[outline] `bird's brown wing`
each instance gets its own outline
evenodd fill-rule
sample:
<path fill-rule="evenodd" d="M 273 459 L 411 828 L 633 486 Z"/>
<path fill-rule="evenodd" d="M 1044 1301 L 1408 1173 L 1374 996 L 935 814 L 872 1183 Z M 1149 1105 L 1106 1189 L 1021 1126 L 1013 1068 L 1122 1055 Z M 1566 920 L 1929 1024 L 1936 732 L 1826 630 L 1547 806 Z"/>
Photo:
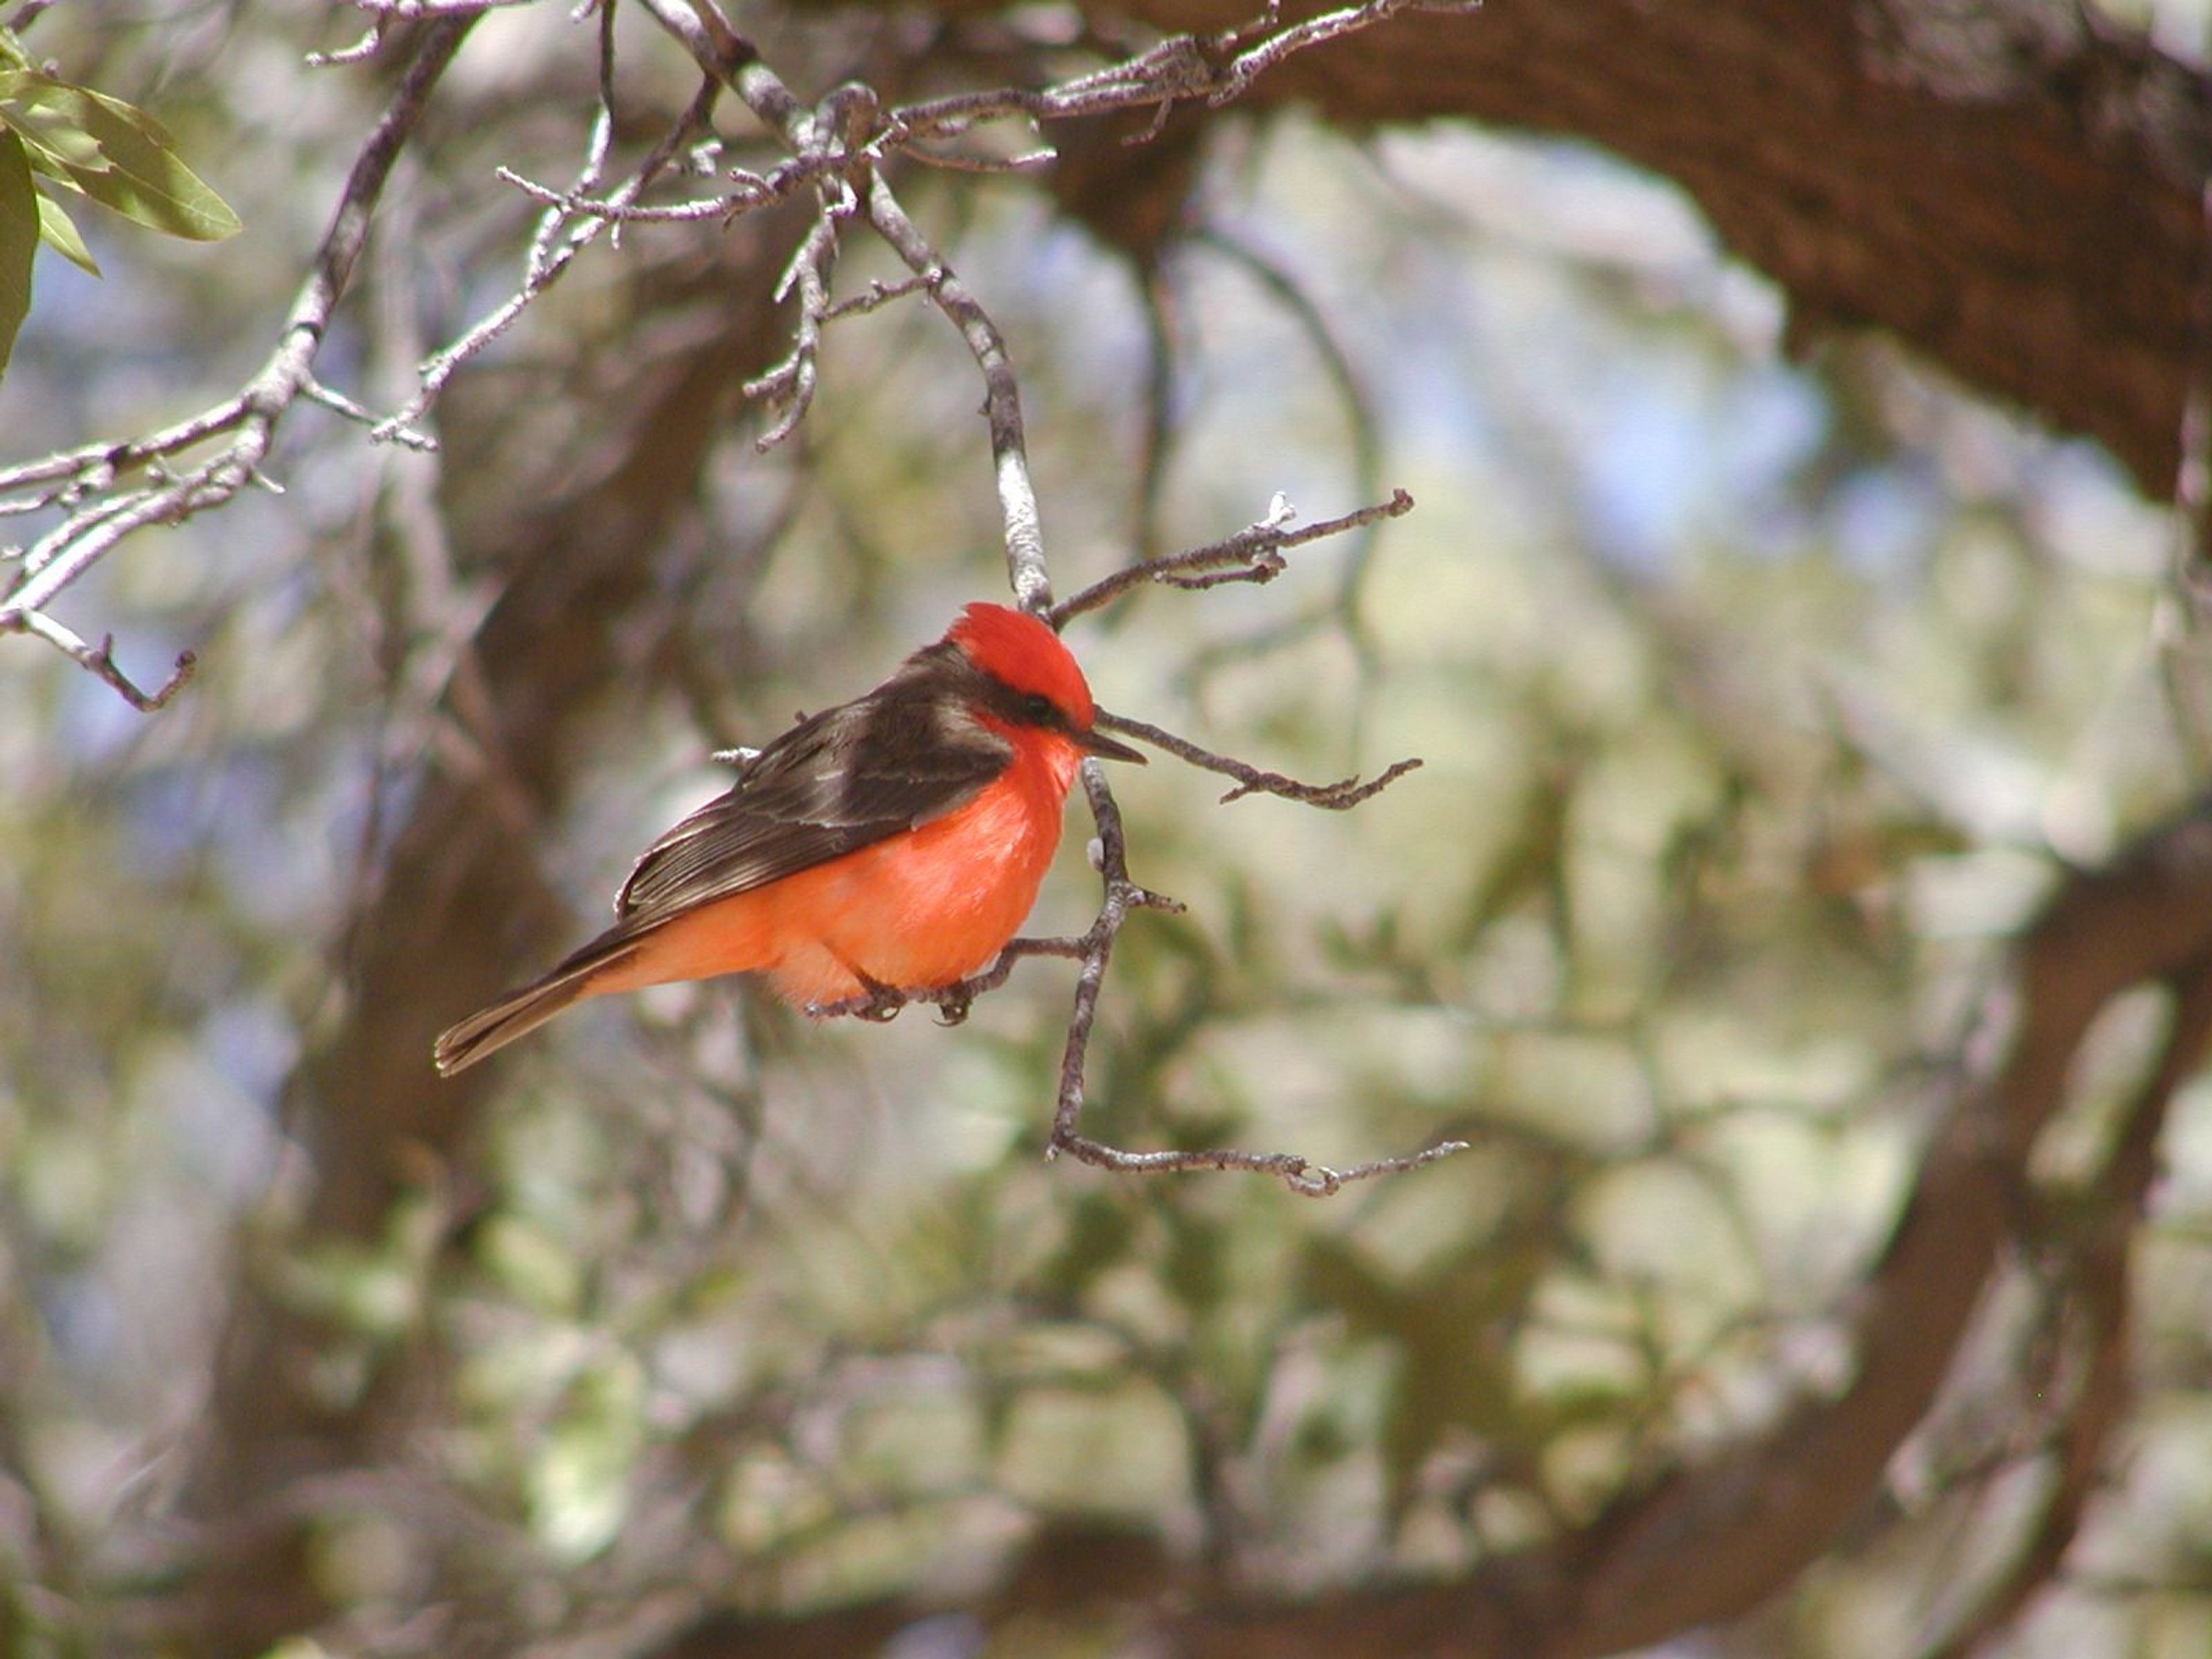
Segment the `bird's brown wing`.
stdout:
<path fill-rule="evenodd" d="M 749 890 L 942 816 L 972 799 L 1013 757 L 1011 745 L 963 712 L 939 673 L 922 673 L 924 653 L 868 696 L 805 719 L 744 763 L 735 786 L 663 835 L 638 860 L 616 901 L 618 935 L 633 938 L 678 912 Z"/>

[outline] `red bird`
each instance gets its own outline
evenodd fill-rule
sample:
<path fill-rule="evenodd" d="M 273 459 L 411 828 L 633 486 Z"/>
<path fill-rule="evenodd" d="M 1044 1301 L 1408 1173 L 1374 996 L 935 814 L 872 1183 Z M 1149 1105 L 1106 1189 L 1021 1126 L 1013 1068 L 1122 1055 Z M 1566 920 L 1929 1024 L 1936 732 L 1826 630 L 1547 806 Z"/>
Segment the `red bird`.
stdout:
<path fill-rule="evenodd" d="M 1059 841 L 1066 796 L 1085 755 L 1142 763 L 1140 753 L 1093 730 L 1095 705 L 1079 665 L 1048 626 L 1022 612 L 980 602 L 968 605 L 941 641 L 914 653 L 889 679 L 860 698 L 808 717 L 742 763 L 733 787 L 664 834 L 639 860 L 615 902 L 617 924 L 538 978 L 444 1032 L 433 1049 L 437 1071 L 449 1076 L 528 1032 L 581 999 L 665 982 L 759 971 L 783 999 L 798 1006 L 861 996 L 884 986 L 910 992 L 943 988 L 989 963 L 1027 917 Z"/>

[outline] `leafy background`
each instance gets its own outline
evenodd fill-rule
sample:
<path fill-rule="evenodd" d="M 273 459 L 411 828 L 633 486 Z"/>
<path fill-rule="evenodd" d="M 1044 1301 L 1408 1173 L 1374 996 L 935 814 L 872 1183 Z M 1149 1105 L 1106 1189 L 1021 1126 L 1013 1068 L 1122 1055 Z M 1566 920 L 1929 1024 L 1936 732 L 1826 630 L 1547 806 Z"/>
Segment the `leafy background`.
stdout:
<path fill-rule="evenodd" d="M 252 496 L 110 562 L 71 593 L 70 611 L 145 660 L 199 651 L 199 679 L 151 720 L 29 641 L 0 652 L 0 1586 L 15 1651 L 117 1651 L 149 1639 L 220 1648 L 203 1600 L 249 1595 L 198 1564 L 280 1511 L 305 1523 L 294 1583 L 334 1651 L 658 1650 L 718 1613 L 963 1604 L 1066 1534 L 1109 1579 L 1116 1549 L 1162 1553 L 1246 1586 L 1331 1589 L 1505 1556 L 1584 1523 L 1622 1492 L 1840 1388 L 1853 1290 L 1893 1222 L 1935 1106 L 2000 1020 L 2005 946 L 2065 866 L 2105 857 L 2188 798 L 2203 768 L 2201 659 L 2171 624 L 2172 528 L 2098 451 L 2036 434 L 1869 338 L 1781 352 L 1782 305 L 1668 188 L 1573 147 L 1461 130 L 1354 142 L 1295 116 L 1245 129 L 1200 185 L 1210 237 L 1156 274 L 1180 321 L 1166 546 L 1214 538 L 1280 490 L 1313 517 L 1401 483 L 1419 510 L 1369 538 L 1300 551 L 1268 590 L 1143 594 L 1073 640 L 1106 704 L 1303 775 L 1420 754 L 1425 768 L 1346 817 L 1215 801 L 1217 781 L 1165 763 L 1117 782 L 1134 875 L 1188 902 L 1124 935 L 1085 1121 L 1131 1145 L 1284 1145 L 1326 1161 L 1473 1142 L 1457 1160 L 1313 1206 L 1231 1176 L 1118 1181 L 1037 1158 L 1069 989 L 1035 963 L 964 1027 L 815 1027 L 727 987 L 669 988 L 550 1027 L 499 1070 L 495 1092 L 445 1148 L 427 1133 L 364 1224 L 304 1226 L 314 1160 L 344 1146 L 315 1115 L 435 772 L 462 642 L 525 563 L 533 506 L 563 477 L 611 477 L 666 441 L 629 420 L 708 335 L 738 232 L 675 228 L 599 252 L 439 408 L 442 459 L 370 448 L 334 416 L 304 413 L 270 468 L 283 496 Z M 517 967 L 582 933 L 643 838 L 720 787 L 704 755 L 852 694 L 968 599 L 999 591 L 976 389 L 957 340 L 919 310 L 837 325 L 811 420 L 764 459 L 750 418 L 711 426 L 703 483 L 615 605 L 575 594 L 578 626 L 604 629 L 618 673 L 560 729 L 563 799 L 515 828 L 513 861 L 535 898 L 489 922 Z M 38 76 L 0 82 L 9 131 L 109 139 L 157 109 L 246 232 L 218 251 L 86 216 L 100 284 L 50 259 L 0 398 L 20 453 L 173 417 L 264 350 L 296 260 L 373 106 L 373 76 L 301 66 L 318 12 L 219 10 L 107 29 L 100 7 L 55 9 L 37 46 L 114 104 Z M 2193 1089 L 2171 1126 L 2160 1194 L 2142 1238 L 2136 1395 L 2094 1524 L 2050 1595 L 2002 1650 L 2184 1655 L 2212 1641 L 2212 1099 Z M 1056 575 L 1065 591 L 1128 556 L 1138 532 L 1146 321 L 1128 268 L 1011 183 L 917 180 L 916 207 L 1006 329 L 1024 375 Z M 2002 1561 L 2037 1483 L 2032 1401 L 2014 1397 L 2040 1323 L 2032 1261 L 2008 1278 L 1951 1393 L 1893 1474 L 1891 1498 L 1767 1613 L 1686 1651 L 1893 1656 L 1926 1649 Z M 413 363 L 513 283 L 527 208 L 493 165 L 554 176 L 592 74 L 584 29 L 537 9 L 488 21 L 397 181 L 358 302 L 332 343 L 364 401 L 404 399 Z M 363 1456 L 290 1477 L 281 1437 L 227 1471 L 209 1436 L 256 1396 L 225 1370 L 248 1294 L 312 1330 L 281 1380 L 307 1420 L 367 1421 Z M 2061 1196 L 2094 1165 L 2154 1036 L 2154 1010 L 2124 1005 L 2037 1173 Z M 1043 1604 L 994 1628 L 917 1620 L 914 1652 L 1116 1651 L 1126 1613 L 1090 1602 Z M 166 220 L 125 165 L 94 201 L 180 234 L 226 222 L 171 173 Z M 683 76 L 642 48 L 622 60 L 638 107 L 684 96 Z M 1079 816 L 1041 921 L 1080 925 Z M 1311 301 L 1367 413 L 1272 272 Z"/>

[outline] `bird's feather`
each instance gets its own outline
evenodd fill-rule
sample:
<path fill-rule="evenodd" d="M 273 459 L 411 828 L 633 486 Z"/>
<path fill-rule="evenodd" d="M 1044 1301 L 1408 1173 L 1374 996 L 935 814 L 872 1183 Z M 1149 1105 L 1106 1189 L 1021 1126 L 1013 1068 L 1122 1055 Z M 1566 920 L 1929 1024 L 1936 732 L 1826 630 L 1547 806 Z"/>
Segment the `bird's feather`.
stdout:
<path fill-rule="evenodd" d="M 804 720 L 744 764 L 734 787 L 665 833 L 640 859 L 615 902 L 620 935 L 632 938 L 681 911 L 743 893 L 939 817 L 969 802 L 1007 767 L 1014 752 L 1007 741 L 973 718 L 959 692 L 975 672 L 957 651 L 931 647 L 868 696 Z"/>

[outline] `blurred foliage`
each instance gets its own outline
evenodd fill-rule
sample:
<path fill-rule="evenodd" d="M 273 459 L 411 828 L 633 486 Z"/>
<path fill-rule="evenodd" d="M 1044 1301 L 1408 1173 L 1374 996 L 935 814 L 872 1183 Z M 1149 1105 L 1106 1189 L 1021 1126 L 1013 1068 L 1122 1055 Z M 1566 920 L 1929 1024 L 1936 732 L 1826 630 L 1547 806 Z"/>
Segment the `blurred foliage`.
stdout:
<path fill-rule="evenodd" d="M 42 242 L 92 276 L 100 270 L 56 191 L 92 200 L 148 228 L 192 241 L 220 240 L 237 233 L 240 223 L 225 202 L 184 163 L 167 132 L 141 109 L 36 66 L 12 31 L 0 27 L 0 370 L 4 370 L 18 330 L 29 308 L 33 255 Z"/>
<path fill-rule="evenodd" d="M 0 653 L 0 1584 L 17 1653 L 110 1650 L 123 1638 L 241 1274 L 326 1328 L 314 1385 L 343 1407 L 401 1350 L 439 1357 L 383 1467 L 312 1492 L 314 1583 L 384 1652 L 440 1651 L 458 1605 L 507 1648 L 594 1637 L 629 1652 L 705 1609 L 819 1607 L 896 1590 L 957 1597 L 1053 1524 L 1111 1522 L 1242 1580 L 1310 1589 L 1505 1553 L 1587 1518 L 1617 1492 L 1848 1380 L 1841 1315 L 1893 1218 L 1934 1097 L 1957 1076 L 2004 949 L 2062 860 L 2093 860 L 2184 798 L 2203 763 L 2170 714 L 2168 678 L 2202 665 L 2163 635 L 2163 524 L 2095 453 L 2030 434 L 1865 341 L 1780 361 L 1781 306 L 1664 190 L 1583 153 L 1458 132 L 1344 139 L 1283 118 L 1218 148 L 1200 188 L 1208 223 L 1295 276 L 1364 377 L 1388 480 L 1420 504 L 1370 542 L 1310 547 L 1272 588 L 1142 595 L 1073 634 L 1103 702 L 1268 766 L 1324 777 L 1419 753 L 1426 768 L 1346 817 L 1247 799 L 1168 763 L 1119 778 L 1138 879 L 1192 906 L 1131 925 L 1109 980 L 1085 1127 L 1121 1144 L 1279 1146 L 1336 1163 L 1466 1137 L 1462 1157 L 1312 1206 L 1248 1177 L 1113 1178 L 1039 1161 L 1069 987 L 1058 963 L 1031 963 L 966 1025 L 813 1026 L 726 988 L 672 988 L 576 1014 L 514 1052 L 465 1167 L 432 1166 L 373 1240 L 295 1246 L 294 1066 L 346 1018 L 346 939 L 430 754 L 407 550 L 386 512 L 430 466 L 304 410 L 274 469 L 291 492 L 133 546 L 70 596 L 128 657 L 198 648 L 200 680 L 154 720 L 27 641 Z M 937 319 L 899 307 L 832 329 L 817 405 L 792 451 L 761 459 L 732 431 L 624 695 L 576 738 L 586 781 L 531 857 L 586 922 L 642 840 L 719 785 L 703 755 L 856 690 L 1002 578 L 973 368 Z M 40 21 L 80 76 L 172 112 L 193 154 L 270 158 L 222 174 L 252 233 L 218 255 L 90 242 L 125 298 L 42 285 L 8 383 L 11 453 L 158 421 L 252 359 L 373 99 L 361 72 L 299 67 L 331 26 L 302 8 L 101 33 L 96 7 Z M 2200 1653 L 2212 1627 L 2212 1093 L 2187 1096 L 2142 1263 L 2141 1401 L 2078 1570 L 2003 1650 L 2017 1656 Z M 1134 538 L 1146 330 L 1130 276 L 1013 180 L 918 185 L 920 209 L 1013 340 L 1061 589 L 1111 569 Z M 404 397 L 410 362 L 504 291 L 526 212 L 490 167 L 557 177 L 578 149 L 592 64 L 585 33 L 538 9 L 487 22 L 448 85 L 338 354 L 368 402 Z M 1162 500 L 1169 544 L 1204 542 L 1258 516 L 1279 489 L 1314 517 L 1357 504 L 1351 417 L 1298 318 L 1202 243 L 1170 255 L 1181 432 Z M 2018 1504 L 2003 1398 L 2026 1327 L 1989 1332 L 1887 1527 L 1714 1650 L 1865 1656 L 1917 1651 Z M 640 270 L 681 265 L 716 230 L 692 226 L 594 259 L 441 409 L 456 533 L 514 508 L 476 456 L 593 415 L 555 395 L 580 340 L 639 329 Z M 2065 1132 L 2089 1134 L 2147 1048 L 2121 1021 Z M 1073 850 L 1048 887 L 1040 926 L 1079 927 L 1092 887 Z M 1104 1651 L 1075 1623 L 1028 1631 L 1029 1654 Z M 669 103 L 669 71 L 629 58 L 641 104 Z"/>

